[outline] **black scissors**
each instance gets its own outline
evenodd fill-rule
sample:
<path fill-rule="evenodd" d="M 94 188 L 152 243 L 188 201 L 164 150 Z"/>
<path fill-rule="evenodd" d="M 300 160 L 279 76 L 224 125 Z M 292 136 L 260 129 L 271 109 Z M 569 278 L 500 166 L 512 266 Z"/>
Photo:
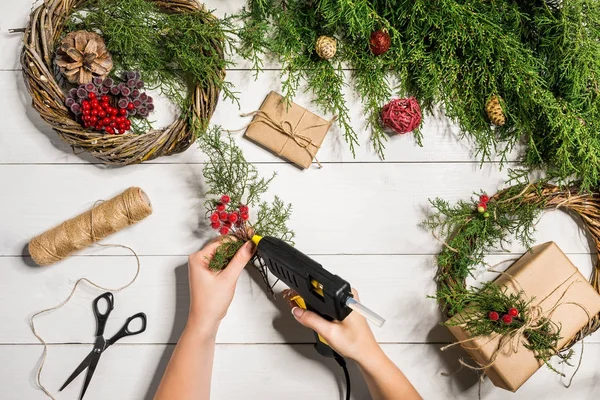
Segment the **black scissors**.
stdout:
<path fill-rule="evenodd" d="M 92 377 L 94 373 L 100 357 L 105 350 L 120 339 L 124 337 L 140 334 L 146 330 L 147 318 L 143 312 L 138 313 L 128 318 L 123 326 L 114 336 L 107 340 L 103 336 L 107 319 L 114 307 L 113 293 L 107 292 L 97 297 L 93 302 L 93 308 L 97 323 L 96 338 L 93 350 L 89 354 L 80 364 L 58 391 L 61 391 L 73 381 L 84 369 L 88 368 L 82 391 L 79 400 L 83 398 Z M 129 328 L 129 324 L 136 319 L 140 319 L 142 324 L 138 330 L 132 332 Z M 106 311 L 101 312 L 98 306 L 99 301 L 103 299 L 106 301 L 107 305 Z"/>

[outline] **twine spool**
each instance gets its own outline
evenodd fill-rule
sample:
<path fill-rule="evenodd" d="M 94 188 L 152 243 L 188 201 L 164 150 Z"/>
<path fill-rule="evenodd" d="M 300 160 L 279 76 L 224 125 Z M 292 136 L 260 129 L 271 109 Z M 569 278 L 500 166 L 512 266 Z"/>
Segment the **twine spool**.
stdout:
<path fill-rule="evenodd" d="M 383 125 L 388 128 L 399 134 L 404 134 L 412 131 L 418 127 L 422 119 L 422 114 L 419 104 L 413 96 L 409 98 L 399 99 L 394 99 L 383 107 L 381 113 L 381 117 Z"/>
<path fill-rule="evenodd" d="M 152 213 L 150 200 L 143 190 L 137 187 L 131 187 L 113 198 L 96 205 L 91 209 L 51 229 L 32 239 L 29 244 L 29 252 L 33 259 L 38 265 L 45 266 L 50 265 L 65 258 L 74 253 L 81 250 L 106 237 L 140 221 Z"/>

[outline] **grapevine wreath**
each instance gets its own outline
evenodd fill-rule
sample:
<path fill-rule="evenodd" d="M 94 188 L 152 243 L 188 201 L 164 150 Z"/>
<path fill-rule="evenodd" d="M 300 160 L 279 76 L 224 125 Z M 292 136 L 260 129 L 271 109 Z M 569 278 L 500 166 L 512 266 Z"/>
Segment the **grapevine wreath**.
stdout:
<path fill-rule="evenodd" d="M 574 217 L 580 219 L 596 248 L 596 252 L 600 255 L 600 193 L 582 192 L 579 184 L 567 187 L 554 185 L 546 181 L 518 183 L 489 197 L 483 192 L 476 201 L 459 201 L 455 206 L 440 198 L 431 201 L 434 210 L 423 223 L 445 245 L 437 257 L 438 270 L 436 275 L 437 291 L 434 296 L 448 319 L 467 310 L 467 314 L 474 310 L 467 320 L 463 319 L 460 323 L 466 322 L 466 329 L 474 335 L 508 334 L 519 326 L 503 324 L 501 317 L 508 319 L 519 312 L 513 306 L 519 303 L 521 311 L 528 308 L 527 300 L 518 295 L 509 294 L 489 282 L 479 289 L 467 287 L 466 280 L 478 266 L 486 265 L 484 260 L 486 253 L 510 243 L 513 233 L 522 245 L 529 248 L 533 243 L 532 235 L 536 221 L 543 211 L 559 209 Z M 560 328 L 545 318 L 536 329 L 537 335 L 525 345 L 550 367 L 548 361 L 554 354 L 565 359 L 571 355 L 570 348 L 578 341 L 598 330 L 600 326 L 600 315 L 590 315 L 590 322 L 559 350 L 555 346 L 560 336 Z M 600 267 L 598 261 L 589 280 L 595 290 L 600 292 Z M 504 316 L 489 311 L 494 309 L 506 312 Z M 521 319 L 527 321 L 528 315 L 523 315 Z M 449 319 L 445 324 L 452 325 L 453 321 Z"/>
<path fill-rule="evenodd" d="M 32 98 L 33 106 L 62 139 L 73 147 L 88 152 L 106 164 L 119 166 L 133 164 L 184 151 L 191 145 L 199 134 L 205 131 L 216 106 L 220 91 L 228 88 L 224 80 L 226 62 L 223 55 L 223 47 L 227 41 L 225 21 L 220 21 L 194 0 L 107 0 L 100 2 L 92 0 L 47 0 L 31 13 L 29 23 L 25 31 L 21 62 L 26 83 Z M 79 120 L 83 105 L 77 95 L 77 85 L 69 92 L 69 82 L 96 86 L 88 89 L 98 94 L 99 101 L 104 82 L 108 89 L 113 89 L 109 81 L 124 79 L 117 89 L 126 86 L 127 78 L 135 78 L 132 84 L 144 85 L 140 78 L 149 78 L 151 83 L 171 100 L 175 99 L 181 109 L 181 116 L 164 129 L 153 129 L 149 123 L 131 128 L 131 120 L 126 124 L 120 122 L 136 111 L 133 106 L 117 116 L 117 127 L 111 128 L 98 126 Z M 193 47 L 171 49 L 165 45 L 166 50 L 155 44 L 153 48 L 148 45 L 150 38 L 170 40 L 173 47 L 187 40 L 196 40 Z M 178 51 L 176 65 L 170 66 L 164 55 L 153 69 L 152 51 Z M 178 88 L 190 89 L 187 97 L 176 92 L 173 84 L 165 89 L 161 82 L 167 72 L 184 83 Z M 162 23 L 162 30 L 156 34 L 147 18 L 152 13 L 161 13 L 165 19 L 153 19 L 155 24 Z M 145 118 L 155 106 L 136 103 L 137 115 Z M 183 25 L 170 27 L 173 20 L 185 25 L 188 37 L 180 40 Z M 141 76 L 138 71 L 128 71 L 139 66 L 146 67 L 149 77 Z M 104 102 L 108 114 L 120 98 Z M 91 68 L 80 67 L 80 72 L 69 68 L 80 66 L 90 61 Z M 91 50 L 96 58 L 93 62 L 86 58 Z M 123 89 L 128 96 L 136 86 Z M 144 93 L 144 102 L 151 103 L 152 99 Z M 134 57 L 138 55 L 148 58 L 137 62 Z M 121 36 L 124 32 L 130 32 L 129 37 Z M 117 29 L 121 23 L 127 29 Z M 73 52 L 75 59 L 69 59 Z"/>

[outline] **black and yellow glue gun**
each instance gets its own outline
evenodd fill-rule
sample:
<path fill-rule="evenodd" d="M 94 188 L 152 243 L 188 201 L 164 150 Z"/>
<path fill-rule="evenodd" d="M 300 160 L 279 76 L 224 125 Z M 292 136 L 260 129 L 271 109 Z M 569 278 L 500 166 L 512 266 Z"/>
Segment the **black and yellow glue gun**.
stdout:
<path fill-rule="evenodd" d="M 385 320 L 355 300 L 352 293 L 350 284 L 340 277 L 327 271 L 323 266 L 282 240 L 271 237 L 261 237 L 256 235 L 251 239 L 256 245 L 257 255 L 273 275 L 282 281 L 299 295 L 291 299 L 300 307 L 315 312 L 327 320 L 335 320 L 342 321 L 354 310 L 378 326 L 382 326 Z M 324 339 L 315 333 L 316 339 L 315 348 L 323 356 L 339 358 L 339 354 L 329 347 Z"/>

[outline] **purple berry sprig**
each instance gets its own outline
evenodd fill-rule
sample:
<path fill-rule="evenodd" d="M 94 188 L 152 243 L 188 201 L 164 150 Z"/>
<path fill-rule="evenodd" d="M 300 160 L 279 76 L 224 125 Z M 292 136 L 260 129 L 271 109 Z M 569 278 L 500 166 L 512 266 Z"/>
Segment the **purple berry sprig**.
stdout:
<path fill-rule="evenodd" d="M 141 91 L 145 86 L 141 78 L 141 74 L 136 71 L 128 71 L 123 73 L 121 80 L 119 81 L 109 77 L 103 79 L 99 77 L 95 77 L 90 83 L 80 85 L 76 88 L 70 89 L 66 96 L 65 103 L 72 113 L 79 117 L 82 113 L 82 107 L 83 101 L 90 101 L 90 93 L 94 93 L 95 97 L 105 96 L 109 97 L 113 106 L 123 110 L 123 115 L 129 117 L 134 115 L 143 118 L 147 118 L 154 109 L 153 98 L 146 93 Z"/>

